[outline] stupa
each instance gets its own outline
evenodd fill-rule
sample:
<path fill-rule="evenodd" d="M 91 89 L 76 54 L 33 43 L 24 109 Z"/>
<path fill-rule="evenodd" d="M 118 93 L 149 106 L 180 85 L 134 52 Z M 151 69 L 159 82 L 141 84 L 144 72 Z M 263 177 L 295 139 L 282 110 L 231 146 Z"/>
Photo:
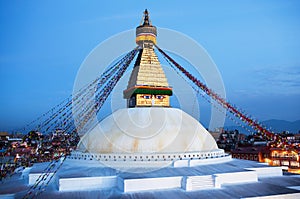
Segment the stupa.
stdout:
<path fill-rule="evenodd" d="M 208 159 L 229 160 L 230 156 L 226 155 L 223 149 L 218 149 L 216 142 L 209 132 L 197 121 L 191 116 L 179 109 L 170 107 L 170 98 L 172 91 L 164 71 L 154 50 L 156 44 L 157 28 L 151 24 L 148 11 L 145 10 L 142 22 L 136 29 L 136 42 L 140 49 L 128 82 L 128 87 L 123 91 L 124 97 L 127 101 L 127 108 L 118 110 L 103 120 L 94 128 L 83 136 L 78 146 L 78 151 L 71 156 L 79 158 L 88 154 L 96 158 L 102 163 L 119 167 L 151 167 L 173 165 L 203 164 Z"/>
<path fill-rule="evenodd" d="M 172 91 L 162 68 L 153 48 L 156 43 L 157 29 L 151 24 L 148 11 L 145 10 L 142 22 L 136 29 L 136 42 L 139 47 L 139 52 L 127 86 L 124 91 L 124 97 L 127 101 L 127 108 L 119 109 L 103 120 L 81 138 L 76 151 L 66 158 L 54 163 L 37 163 L 0 185 L 0 197 L 9 198 L 248 198 L 252 197 L 267 198 L 271 195 L 277 198 L 300 198 L 300 176 L 284 176 L 281 167 L 273 167 L 252 161 L 233 159 L 221 149 L 219 149 L 210 133 L 196 120 L 191 116 L 179 109 L 171 107 L 170 98 Z"/>

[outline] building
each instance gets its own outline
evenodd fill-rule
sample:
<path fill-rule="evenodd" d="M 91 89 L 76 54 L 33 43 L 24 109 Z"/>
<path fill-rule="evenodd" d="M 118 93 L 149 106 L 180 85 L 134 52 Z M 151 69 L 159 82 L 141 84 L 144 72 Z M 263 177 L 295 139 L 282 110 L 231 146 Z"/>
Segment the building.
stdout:
<path fill-rule="evenodd" d="M 10 137 L 9 133 L 5 132 L 0 132 L 0 149 L 7 147 L 8 143 L 9 135 Z"/>
<path fill-rule="evenodd" d="M 198 198 L 205 197 L 228 198 L 252 197 L 274 195 L 278 197 L 300 197 L 300 176 L 283 176 L 281 167 L 271 167 L 257 162 L 232 159 L 223 149 L 219 149 L 214 139 L 206 129 L 195 119 L 180 109 L 172 108 L 169 99 L 172 94 L 172 90 L 162 69 L 153 49 L 156 43 L 156 28 L 151 24 L 148 11 L 145 10 L 142 23 L 137 28 L 136 42 L 139 47 L 139 52 L 126 89 L 123 94 L 127 102 L 127 108 L 118 110 L 100 122 L 92 129 L 81 137 L 76 150 L 71 155 L 49 163 L 39 163 L 27 168 L 0 186 L 0 194 L 5 197 L 28 198 L 34 197 L 41 198 L 178 198 Z"/>
<path fill-rule="evenodd" d="M 299 140 L 297 135 L 282 133 L 281 135 L 285 136 L 285 142 L 289 145 L 285 146 L 280 146 L 277 144 L 271 143 L 271 141 L 260 139 L 259 141 L 255 140 L 247 145 L 242 145 L 235 148 L 231 150 L 232 157 L 239 159 L 252 160 L 267 163 L 272 166 L 280 166 L 286 171 L 293 173 L 300 173 L 300 164 L 299 159 L 300 161 Z M 294 147 L 287 147 L 292 146 Z"/>
<path fill-rule="evenodd" d="M 261 162 L 266 162 L 265 160 L 269 159 L 270 157 L 270 152 L 266 146 L 249 146 L 245 147 L 239 147 L 231 151 L 231 154 L 233 158 L 240 159 L 256 161 Z"/>
<path fill-rule="evenodd" d="M 252 146 L 250 147 L 240 147 L 231 151 L 232 157 L 235 158 L 239 159 L 250 160 L 267 163 L 272 166 L 280 166 L 285 170 L 292 173 L 300 173 L 300 167 L 299 156 L 300 154 L 298 150 L 288 150 L 281 148 L 272 148 L 265 146 Z"/>

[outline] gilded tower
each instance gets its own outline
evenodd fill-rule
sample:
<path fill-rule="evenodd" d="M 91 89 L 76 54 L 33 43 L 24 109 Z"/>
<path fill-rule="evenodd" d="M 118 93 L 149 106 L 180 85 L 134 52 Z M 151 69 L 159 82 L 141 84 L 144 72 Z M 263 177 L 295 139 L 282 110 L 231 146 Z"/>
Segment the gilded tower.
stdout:
<path fill-rule="evenodd" d="M 124 92 L 124 98 L 127 99 L 127 107 L 131 108 L 134 107 L 150 107 L 154 106 L 163 107 L 170 107 L 170 101 L 169 99 L 172 94 L 172 89 L 173 88 L 169 87 L 167 79 L 156 54 L 153 47 L 156 43 L 157 29 L 151 23 L 147 9 L 144 11 L 144 15 L 140 25 L 136 29 L 136 42 L 140 49 L 139 53 L 129 80 L 127 88 Z"/>

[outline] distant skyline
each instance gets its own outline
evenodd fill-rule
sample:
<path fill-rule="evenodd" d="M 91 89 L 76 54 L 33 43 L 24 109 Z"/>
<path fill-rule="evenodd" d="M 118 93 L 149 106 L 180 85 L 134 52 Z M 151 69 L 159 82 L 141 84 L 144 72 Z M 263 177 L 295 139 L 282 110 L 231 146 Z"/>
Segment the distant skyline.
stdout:
<path fill-rule="evenodd" d="M 152 22 L 158 27 L 172 29 L 187 35 L 203 46 L 216 64 L 222 76 L 228 100 L 259 120 L 278 119 L 293 121 L 300 119 L 300 22 L 300 2 L 296 0 L 286 1 L 282 0 L 224 1 L 190 1 L 184 2 L 176 0 L 158 1 L 71 1 L 16 1 L 0 1 L 0 21 L 1 25 L 0 38 L 0 83 L 1 87 L 0 110 L 0 131 L 10 130 L 25 125 L 60 102 L 71 94 L 78 69 L 86 57 L 97 45 L 113 35 L 136 27 L 140 22 L 142 13 L 146 7 L 149 11 Z M 205 116 L 205 110 L 201 119 L 204 124 L 209 120 L 209 115 Z"/>

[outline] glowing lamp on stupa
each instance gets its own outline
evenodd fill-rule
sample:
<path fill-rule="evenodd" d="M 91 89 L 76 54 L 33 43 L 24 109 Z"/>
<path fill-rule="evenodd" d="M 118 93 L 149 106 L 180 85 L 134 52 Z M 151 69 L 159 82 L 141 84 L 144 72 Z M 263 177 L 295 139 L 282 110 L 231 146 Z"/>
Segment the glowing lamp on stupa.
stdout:
<path fill-rule="evenodd" d="M 147 12 L 147 8 L 144 12 L 144 15 L 142 20 L 140 24 L 136 29 L 136 42 L 139 46 L 143 47 L 146 43 L 146 45 L 156 44 L 156 42 L 157 30 L 155 26 L 153 26 L 150 20 L 148 10 Z"/>

